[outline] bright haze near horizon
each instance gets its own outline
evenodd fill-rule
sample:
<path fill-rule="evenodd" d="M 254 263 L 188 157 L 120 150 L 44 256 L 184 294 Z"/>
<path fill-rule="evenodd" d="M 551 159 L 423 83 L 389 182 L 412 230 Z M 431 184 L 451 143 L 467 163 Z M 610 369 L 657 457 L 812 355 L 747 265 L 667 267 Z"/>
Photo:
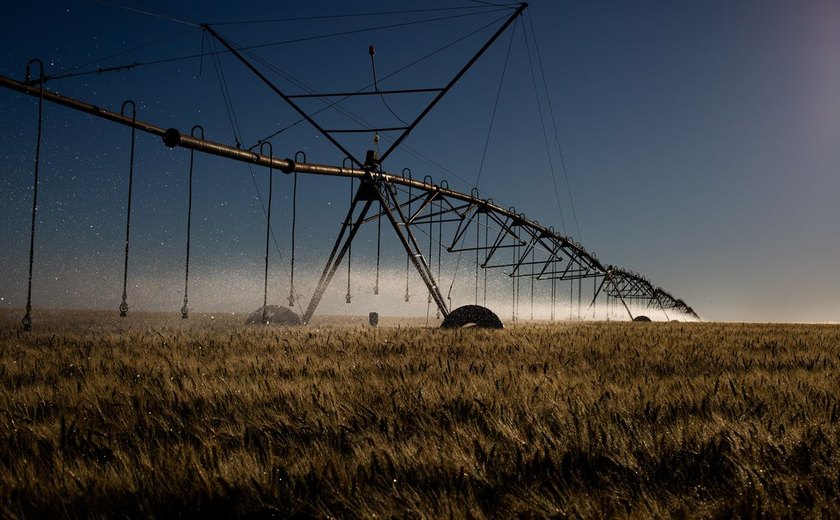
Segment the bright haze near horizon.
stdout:
<path fill-rule="evenodd" d="M 382 165 L 389 172 L 411 171 L 468 193 L 476 184 L 481 193 L 580 242 L 604 263 L 635 270 L 687 303 L 705 320 L 840 322 L 840 236 L 840 2 L 828 0 L 580 2 L 535 0 Z M 238 46 L 248 47 L 261 68 L 285 93 L 354 91 L 373 83 L 369 46 L 373 44 L 380 89 L 443 87 L 512 12 L 485 2 L 213 2 L 115 2 L 16 2 L 3 10 L 0 74 L 21 80 L 28 59 L 42 58 L 47 76 L 102 71 L 47 81 L 48 89 L 118 112 L 125 99 L 136 101 L 138 119 L 187 132 L 195 124 L 203 125 L 207 139 L 248 148 L 271 133 L 274 156 L 291 157 L 302 150 L 309 162 L 340 165 L 344 156 L 295 113 L 230 54 L 211 54 L 220 47 L 194 23 L 208 23 Z M 48 103 L 44 115 L 33 297 L 35 308 L 117 308 L 121 290 L 130 129 Z M 199 154 L 195 157 L 191 306 L 198 310 L 252 310 L 262 304 L 267 170 Z M 183 287 L 188 150 L 165 148 L 158 137 L 137 133 L 128 303 L 135 309 L 178 311 Z M 25 305 L 37 100 L 5 88 L 0 91 L 0 309 L 21 309 Z M 354 307 L 343 307 L 346 278 L 337 275 L 326 298 L 323 312 L 361 312 L 388 307 L 395 314 L 424 313 L 427 295 L 412 272 L 413 302 L 402 304 L 405 254 L 391 234 L 384 239 L 382 303 L 370 303 L 375 228 L 366 226 L 353 246 Z M 321 269 L 349 205 L 347 180 L 299 176 L 298 250 L 304 299 L 311 294 L 311 280 Z M 291 177 L 277 173 L 274 187 L 271 298 L 282 304 L 287 290 Z M 375 126 L 397 126 L 414 118 L 431 98 L 422 94 L 350 99 L 342 107 Z M 338 137 L 357 158 L 375 146 L 370 134 L 343 134 Z M 316 116 L 325 128 L 359 127 L 340 113 L 329 109 Z M 471 303 L 470 265 L 462 275 L 450 274 L 441 282 L 459 281 L 461 303 Z M 300 100 L 306 111 L 323 108 L 319 100 Z M 397 133 L 382 132 L 379 147 L 383 150 Z M 504 301 L 504 281 L 498 283 L 499 301 Z"/>

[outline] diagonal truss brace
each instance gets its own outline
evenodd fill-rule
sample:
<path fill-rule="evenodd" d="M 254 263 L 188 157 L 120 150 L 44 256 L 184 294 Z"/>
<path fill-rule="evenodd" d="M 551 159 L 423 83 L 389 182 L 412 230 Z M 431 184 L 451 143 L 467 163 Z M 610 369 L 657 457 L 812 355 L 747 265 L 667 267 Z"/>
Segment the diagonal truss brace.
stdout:
<path fill-rule="evenodd" d="M 417 125 L 465 74 L 484 53 L 504 32 L 523 11 L 528 7 L 527 3 L 523 2 L 518 5 L 516 10 L 494 34 L 449 82 L 416 118 L 391 145 L 382 155 L 380 161 L 384 161 L 404 140 Z"/>
<path fill-rule="evenodd" d="M 302 323 L 307 324 L 311 318 L 351 244 L 373 202 L 370 197 L 365 196 L 366 187 L 364 182 L 362 182 L 354 197 L 323 271 L 305 312 L 302 318 Z M 353 216 L 360 202 L 364 202 L 358 216 L 354 221 Z M 346 240 L 343 238 L 347 234 Z"/>
<path fill-rule="evenodd" d="M 602 281 L 594 295 L 591 303 L 588 309 L 594 309 L 597 298 L 606 286 L 608 291 L 612 288 L 616 291 L 615 295 L 621 302 L 631 320 L 635 319 L 623 296 L 611 271 L 607 270 L 604 274 Z"/>
<path fill-rule="evenodd" d="M 208 24 L 202 24 L 201 27 L 214 37 L 224 46 L 240 61 L 273 91 L 277 94 L 299 114 L 305 119 L 358 166 L 363 166 L 361 162 L 330 134 L 330 132 L 321 127 L 316 121 L 288 96 L 284 93 L 270 80 L 263 74 L 234 47 Z"/>
<path fill-rule="evenodd" d="M 409 226 L 409 222 L 402 210 L 395 191 L 390 183 L 378 182 L 371 177 L 362 180 L 355 194 L 350 207 L 309 304 L 302 318 L 303 324 L 309 322 L 350 246 L 359 228 L 367 221 L 365 218 L 373 203 L 378 201 L 381 212 L 391 224 L 399 239 L 441 313 L 444 318 L 449 315 L 449 309 L 433 275 L 431 268 L 422 253 L 421 248 Z M 358 215 L 353 219 L 356 209 L 361 203 L 362 207 Z"/>
<path fill-rule="evenodd" d="M 403 212 L 393 185 L 389 183 L 377 182 L 376 187 L 382 209 L 394 229 L 416 270 L 417 270 L 444 319 L 449 315 L 448 307 L 427 261 L 421 252 L 421 248 L 409 226 L 409 222 Z"/>
<path fill-rule="evenodd" d="M 413 130 L 464 75 L 486 51 L 524 11 L 528 7 L 528 3 L 522 2 L 517 7 L 514 12 L 443 88 L 425 89 L 404 89 L 395 92 L 409 93 L 414 92 L 437 92 L 436 96 L 408 126 L 391 128 L 391 130 L 402 130 L 402 132 L 386 151 L 381 156 L 378 162 L 382 162 L 400 145 Z M 308 97 L 331 97 L 339 94 L 305 95 L 290 96 L 284 93 L 255 66 L 237 49 L 208 24 L 202 24 L 201 27 L 217 40 L 264 83 L 343 153 L 353 161 L 359 168 L 364 165 L 336 139 L 332 135 L 333 133 L 374 131 L 372 130 L 333 130 L 325 129 L 320 125 L 293 100 L 297 98 Z"/>

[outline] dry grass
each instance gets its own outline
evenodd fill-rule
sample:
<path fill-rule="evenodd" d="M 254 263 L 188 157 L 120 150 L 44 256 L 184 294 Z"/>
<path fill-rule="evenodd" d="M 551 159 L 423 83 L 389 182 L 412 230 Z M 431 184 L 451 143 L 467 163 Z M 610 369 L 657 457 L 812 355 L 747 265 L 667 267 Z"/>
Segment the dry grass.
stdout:
<path fill-rule="evenodd" d="M 237 317 L 192 317 L 188 324 L 171 317 L 133 315 L 127 320 L 92 314 L 44 317 L 31 335 L 18 333 L 16 320 L 0 317 L 0 517 L 316 516 L 365 517 L 388 515 L 416 517 L 569 516 L 840 516 L 840 326 L 642 323 L 523 324 L 500 331 L 345 327 L 298 328 L 244 327 Z"/>

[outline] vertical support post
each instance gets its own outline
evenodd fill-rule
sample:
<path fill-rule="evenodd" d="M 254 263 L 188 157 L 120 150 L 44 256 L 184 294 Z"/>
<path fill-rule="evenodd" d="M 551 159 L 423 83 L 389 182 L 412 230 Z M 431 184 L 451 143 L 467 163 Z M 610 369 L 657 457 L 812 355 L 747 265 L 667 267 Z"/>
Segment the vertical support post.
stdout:
<path fill-rule="evenodd" d="M 21 322 L 22 329 L 27 332 L 31 330 L 32 323 L 31 312 L 32 277 L 33 273 L 34 257 L 34 248 L 36 221 L 38 204 L 37 199 L 38 194 L 40 153 L 42 129 L 44 91 L 44 85 L 45 79 L 43 62 L 38 59 L 32 59 L 27 63 L 25 76 L 27 83 L 31 78 L 31 64 L 37 64 L 39 68 L 39 93 L 37 127 L 33 188 L 33 203 L 32 207 L 28 274 L 27 297 L 25 309 L 25 314 Z"/>
<path fill-rule="evenodd" d="M 127 302 L 127 279 L 129 252 L 130 236 L 130 227 L 132 200 L 133 181 L 134 169 L 135 135 L 136 131 L 136 104 L 131 100 L 126 100 L 121 107 L 121 115 L 125 116 L 125 109 L 129 104 L 131 107 L 131 113 L 132 121 L 129 170 L 128 199 L 127 205 L 125 243 L 124 256 L 124 277 L 123 284 L 122 301 L 119 307 L 119 317 L 126 317 L 129 309 Z"/>

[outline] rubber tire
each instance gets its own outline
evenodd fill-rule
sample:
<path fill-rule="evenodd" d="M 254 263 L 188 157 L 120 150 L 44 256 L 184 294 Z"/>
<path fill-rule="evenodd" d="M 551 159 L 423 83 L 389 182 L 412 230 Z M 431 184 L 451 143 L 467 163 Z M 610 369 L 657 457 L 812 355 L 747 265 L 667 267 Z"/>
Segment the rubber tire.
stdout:
<path fill-rule="evenodd" d="M 476 305 L 466 305 L 455 309 L 442 321 L 441 328 L 459 328 L 472 326 L 480 328 L 501 329 L 505 327 L 497 315 L 485 307 Z"/>
<path fill-rule="evenodd" d="M 640 322 L 650 322 L 652 321 L 649 317 L 642 315 L 640 315 L 633 318 L 633 321 Z"/>

